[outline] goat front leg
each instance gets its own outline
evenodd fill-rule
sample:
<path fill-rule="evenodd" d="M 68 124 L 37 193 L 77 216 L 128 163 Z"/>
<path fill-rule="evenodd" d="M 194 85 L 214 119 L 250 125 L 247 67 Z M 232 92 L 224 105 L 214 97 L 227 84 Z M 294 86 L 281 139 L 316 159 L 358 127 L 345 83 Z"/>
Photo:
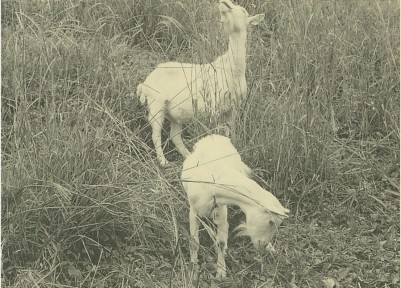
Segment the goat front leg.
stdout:
<path fill-rule="evenodd" d="M 185 158 L 190 154 L 189 150 L 186 148 L 182 140 L 181 134 L 182 132 L 182 124 L 172 120 L 170 120 L 170 128 L 171 126 L 170 134 L 170 138 L 177 148 L 178 152 Z"/>
<path fill-rule="evenodd" d="M 159 160 L 161 166 L 165 166 L 169 163 L 168 162 L 164 156 L 161 141 L 161 133 L 165 115 L 164 109 L 164 105 L 156 105 L 159 103 L 155 102 L 149 105 L 149 116 L 148 116 L 150 124 L 152 128 L 152 138 L 155 148 L 158 160 Z"/>
<path fill-rule="evenodd" d="M 222 132 L 221 134 L 233 140 L 232 137 L 233 136 L 234 122 L 235 107 L 233 106 L 232 106 L 230 111 L 227 111 L 223 112 L 221 117 L 222 123 Z"/>
<path fill-rule="evenodd" d="M 191 205 L 189 214 L 190 234 L 191 237 L 190 242 L 190 259 L 192 267 L 193 273 L 193 277 L 195 281 L 197 280 L 199 271 L 198 262 L 199 239 L 199 220 L 197 217 L 197 213 L 193 207 Z"/>
<path fill-rule="evenodd" d="M 226 277 L 226 268 L 225 257 L 227 246 L 229 225 L 227 219 L 227 206 L 226 205 L 215 208 L 213 214 L 213 221 L 217 224 L 216 242 L 218 258 L 217 263 L 217 271 L 216 278 L 221 279 Z"/>

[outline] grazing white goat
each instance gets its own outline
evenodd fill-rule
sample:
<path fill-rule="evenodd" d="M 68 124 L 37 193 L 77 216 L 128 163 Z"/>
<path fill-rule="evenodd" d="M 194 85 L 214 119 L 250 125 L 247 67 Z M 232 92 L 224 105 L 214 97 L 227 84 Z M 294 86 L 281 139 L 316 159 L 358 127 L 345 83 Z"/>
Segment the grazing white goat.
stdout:
<path fill-rule="evenodd" d="M 250 168 L 242 162 L 240 156 L 228 137 L 217 135 L 210 135 L 195 143 L 194 152 L 185 159 L 181 176 L 184 188 L 187 194 L 190 206 L 189 218 L 191 239 L 190 252 L 191 263 L 196 267 L 199 242 L 199 217 L 205 217 L 212 218 L 217 225 L 216 242 L 218 256 L 217 265 L 217 278 L 226 278 L 226 268 L 224 256 L 227 245 L 228 232 L 227 211 L 227 205 L 236 205 L 246 214 L 246 223 L 241 224 L 236 228 L 241 236 L 248 235 L 258 249 L 275 250 L 270 242 L 274 232 L 284 219 L 288 217 L 289 210 L 283 207 L 275 196 L 261 187 L 250 178 Z"/>
<path fill-rule="evenodd" d="M 173 62 L 163 63 L 157 66 L 148 76 L 144 82 L 137 87 L 137 94 L 142 104 L 147 104 L 149 114 L 148 118 L 152 129 L 152 137 L 159 162 L 163 166 L 167 164 L 161 145 L 161 131 L 165 117 L 170 121 L 170 137 L 181 155 L 185 158 L 190 153 L 181 139 L 182 125 L 197 116 L 208 115 L 217 116 L 224 112 L 230 111 L 240 103 L 247 91 L 247 84 L 245 79 L 247 27 L 251 25 L 256 25 L 263 20 L 264 14 L 249 16 L 246 10 L 242 7 L 234 4 L 228 0 L 220 0 L 218 8 L 220 13 L 222 26 L 229 39 L 228 51 L 211 63 L 205 64 L 196 64 Z"/>

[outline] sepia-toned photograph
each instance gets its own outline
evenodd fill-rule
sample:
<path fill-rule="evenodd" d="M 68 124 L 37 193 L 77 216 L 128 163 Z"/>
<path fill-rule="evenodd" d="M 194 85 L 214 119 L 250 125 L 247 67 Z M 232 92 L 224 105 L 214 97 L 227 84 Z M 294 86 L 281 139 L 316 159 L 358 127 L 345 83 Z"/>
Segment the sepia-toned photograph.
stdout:
<path fill-rule="evenodd" d="M 339 288 L 400 287 L 400 0 L 1 0 L 1 286 L 13 288 L 51 287 L 60 288 L 192 287 L 197 288 Z"/>

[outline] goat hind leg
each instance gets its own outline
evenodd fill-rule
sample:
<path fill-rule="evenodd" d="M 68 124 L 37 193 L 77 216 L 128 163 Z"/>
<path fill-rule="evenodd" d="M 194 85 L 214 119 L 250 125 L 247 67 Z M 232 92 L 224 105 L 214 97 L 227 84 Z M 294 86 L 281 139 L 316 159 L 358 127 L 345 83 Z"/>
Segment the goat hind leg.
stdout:
<path fill-rule="evenodd" d="M 172 120 L 170 120 L 170 127 L 171 125 L 170 132 L 170 137 L 172 141 L 175 145 L 180 154 L 185 158 L 190 154 L 190 153 L 183 143 L 181 135 L 182 131 L 182 124 Z"/>
<path fill-rule="evenodd" d="M 152 128 L 152 138 L 155 148 L 157 156 L 158 159 L 162 167 L 168 164 L 168 162 L 165 157 L 163 153 L 163 151 L 161 143 L 161 133 L 164 120 L 165 116 L 164 108 L 163 105 L 159 105 L 155 102 L 149 105 L 149 116 L 148 116 L 150 124 Z"/>
<path fill-rule="evenodd" d="M 198 276 L 199 269 L 198 265 L 198 261 L 199 239 L 199 220 L 197 217 L 197 213 L 193 207 L 191 205 L 189 214 L 190 234 L 191 237 L 190 242 L 190 260 L 192 265 L 193 273 L 193 277 L 195 281 L 197 280 Z"/>
<path fill-rule="evenodd" d="M 216 276 L 219 280 L 226 277 L 226 269 L 225 256 L 227 247 L 228 233 L 229 225 L 227 219 L 227 207 L 226 205 L 215 208 L 213 214 L 213 220 L 217 225 L 216 242 L 218 258 L 217 263 L 217 272 Z"/>

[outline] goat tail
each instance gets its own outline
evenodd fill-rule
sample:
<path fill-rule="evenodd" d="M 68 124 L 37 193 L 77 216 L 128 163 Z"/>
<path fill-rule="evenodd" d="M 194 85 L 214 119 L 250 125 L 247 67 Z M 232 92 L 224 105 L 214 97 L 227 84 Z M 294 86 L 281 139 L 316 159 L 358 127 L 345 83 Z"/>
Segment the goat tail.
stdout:
<path fill-rule="evenodd" d="M 146 96 L 143 90 L 143 84 L 139 84 L 137 87 L 137 89 L 136 94 L 140 101 L 143 106 L 145 104 L 147 99 L 146 100 Z"/>

